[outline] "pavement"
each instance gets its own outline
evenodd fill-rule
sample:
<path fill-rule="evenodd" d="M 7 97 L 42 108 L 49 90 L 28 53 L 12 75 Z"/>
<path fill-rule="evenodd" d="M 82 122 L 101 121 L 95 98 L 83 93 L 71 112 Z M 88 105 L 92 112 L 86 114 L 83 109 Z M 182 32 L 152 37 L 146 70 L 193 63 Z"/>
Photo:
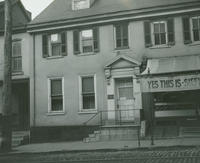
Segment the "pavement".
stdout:
<path fill-rule="evenodd" d="M 138 141 L 136 140 L 130 140 L 128 141 L 115 141 L 95 142 L 85 143 L 81 141 L 71 142 L 65 142 L 49 143 L 31 144 L 20 146 L 13 148 L 13 151 L 9 154 L 36 153 L 43 153 L 56 152 L 60 152 L 64 151 L 65 152 L 69 151 L 71 152 L 75 152 L 80 151 L 78 152 L 91 151 L 96 151 L 123 150 L 128 150 L 135 149 L 139 148 L 138 145 Z M 140 148 L 154 148 L 164 147 L 191 146 L 200 147 L 200 137 L 198 138 L 176 138 L 155 140 L 153 145 L 151 145 L 151 141 L 149 140 L 141 140 L 141 144 Z"/>

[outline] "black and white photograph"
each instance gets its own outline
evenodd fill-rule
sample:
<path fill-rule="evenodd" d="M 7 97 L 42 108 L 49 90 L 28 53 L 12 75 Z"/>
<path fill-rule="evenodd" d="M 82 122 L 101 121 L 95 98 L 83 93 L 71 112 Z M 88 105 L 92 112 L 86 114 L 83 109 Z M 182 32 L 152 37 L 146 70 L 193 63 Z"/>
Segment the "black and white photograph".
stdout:
<path fill-rule="evenodd" d="M 0 163 L 6 163 L 200 163 L 200 0 L 0 0 Z"/>

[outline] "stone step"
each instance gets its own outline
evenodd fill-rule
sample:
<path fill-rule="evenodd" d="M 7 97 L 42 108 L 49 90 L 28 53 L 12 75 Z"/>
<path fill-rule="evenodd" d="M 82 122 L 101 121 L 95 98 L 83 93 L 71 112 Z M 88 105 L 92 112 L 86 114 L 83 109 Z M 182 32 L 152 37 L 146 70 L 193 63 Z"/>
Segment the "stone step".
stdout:
<path fill-rule="evenodd" d="M 200 127 L 181 127 L 180 130 L 179 134 L 181 138 L 182 137 L 200 137 Z"/>

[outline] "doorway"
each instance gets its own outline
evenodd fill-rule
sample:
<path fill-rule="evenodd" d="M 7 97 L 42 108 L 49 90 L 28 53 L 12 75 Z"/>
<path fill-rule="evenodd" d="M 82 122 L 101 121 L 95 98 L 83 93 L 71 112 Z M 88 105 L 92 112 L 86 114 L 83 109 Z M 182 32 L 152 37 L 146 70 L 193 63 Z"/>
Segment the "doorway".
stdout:
<path fill-rule="evenodd" d="M 116 110 L 116 119 L 121 121 L 123 122 L 130 121 L 134 121 L 134 104 L 133 87 L 133 80 L 130 76 L 130 78 L 119 78 L 115 79 L 116 91 Z"/>

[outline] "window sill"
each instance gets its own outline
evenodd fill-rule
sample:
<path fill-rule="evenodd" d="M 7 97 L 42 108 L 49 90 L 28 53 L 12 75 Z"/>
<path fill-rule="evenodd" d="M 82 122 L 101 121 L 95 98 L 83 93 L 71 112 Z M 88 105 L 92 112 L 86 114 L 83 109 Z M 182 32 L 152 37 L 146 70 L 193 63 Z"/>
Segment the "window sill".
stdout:
<path fill-rule="evenodd" d="M 116 46 L 115 51 L 125 50 L 129 50 L 130 49 L 128 45 L 127 47 L 117 47 Z"/>
<path fill-rule="evenodd" d="M 96 110 L 82 110 L 77 113 L 79 114 L 95 114 L 99 112 L 95 109 Z"/>
<path fill-rule="evenodd" d="M 12 76 L 24 75 L 24 72 L 22 71 L 15 71 L 17 72 L 12 72 Z"/>
<path fill-rule="evenodd" d="M 187 45 L 192 46 L 196 46 L 200 45 L 200 41 L 195 41 L 189 44 Z"/>
<path fill-rule="evenodd" d="M 50 56 L 45 59 L 47 59 L 52 60 L 50 59 L 54 59 L 65 58 L 63 56 Z"/>
<path fill-rule="evenodd" d="M 148 48 L 151 49 L 158 49 L 167 48 L 171 48 L 173 46 L 169 45 L 155 45 L 151 47 Z"/>
<path fill-rule="evenodd" d="M 76 56 L 81 56 L 79 57 L 84 56 L 96 55 L 96 53 L 94 52 L 90 52 L 86 53 L 80 53 Z"/>
<path fill-rule="evenodd" d="M 53 112 L 49 112 L 48 111 L 47 116 L 54 116 L 61 115 L 65 115 L 65 112 L 64 111 L 56 112 L 51 111 Z"/>

